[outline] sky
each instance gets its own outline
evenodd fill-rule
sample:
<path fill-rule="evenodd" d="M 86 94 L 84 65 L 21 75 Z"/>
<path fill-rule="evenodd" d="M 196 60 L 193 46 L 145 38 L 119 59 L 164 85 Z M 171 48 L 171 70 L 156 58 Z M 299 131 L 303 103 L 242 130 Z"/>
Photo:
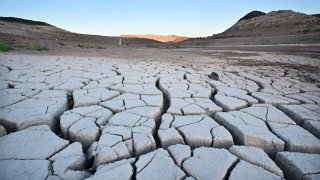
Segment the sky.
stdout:
<path fill-rule="evenodd" d="M 16 17 L 46 22 L 53 25 L 66 30 L 77 33 L 115 36 L 125 34 L 141 34 L 176 35 L 194 37 L 203 37 L 222 32 L 231 26 L 246 14 L 254 10 L 268 12 L 278 10 L 288 9 L 309 14 L 316 14 L 320 13 L 320 0 L 156 0 L 56 0 L 47 1 L 45 0 L 0 0 L 0 16 L 11 17 Z"/>

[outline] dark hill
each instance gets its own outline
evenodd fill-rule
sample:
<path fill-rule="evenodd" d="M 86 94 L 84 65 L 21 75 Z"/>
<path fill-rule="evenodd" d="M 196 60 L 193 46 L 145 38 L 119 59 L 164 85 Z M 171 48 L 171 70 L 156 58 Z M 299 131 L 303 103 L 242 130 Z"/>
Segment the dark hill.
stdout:
<path fill-rule="evenodd" d="M 2 43 L 16 45 L 37 44 L 41 44 L 51 46 L 56 46 L 58 42 L 58 44 L 68 44 L 71 46 L 85 45 L 90 46 L 96 45 L 107 46 L 118 46 L 119 42 L 119 37 L 80 34 L 71 32 L 54 26 L 44 22 L 30 20 L 12 17 L 0 17 L 0 42 Z M 159 44 L 160 42 L 148 39 L 127 38 L 122 40 L 122 43 L 128 45 L 139 45 L 144 46 L 147 44 Z"/>
<path fill-rule="evenodd" d="M 262 36 L 290 35 L 300 33 L 320 32 L 320 19 L 314 16 L 309 15 L 288 10 L 281 10 L 279 11 L 273 11 L 263 15 L 249 19 L 239 21 L 234 25 L 221 34 L 217 35 L 217 37 L 235 37 Z"/>
<path fill-rule="evenodd" d="M 20 23 L 28 25 L 32 25 L 45 26 L 51 26 L 51 25 L 44 22 L 30 20 L 18 18 L 12 17 L 0 17 L 0 21 L 15 23 Z"/>
<path fill-rule="evenodd" d="M 320 14 L 312 14 L 312 16 L 320 18 Z"/>
<path fill-rule="evenodd" d="M 247 14 L 238 21 L 239 22 L 243 20 L 247 20 L 257 17 L 265 15 L 266 13 L 259 11 L 253 11 Z"/>
<path fill-rule="evenodd" d="M 289 10 L 280 10 L 278 11 L 273 11 L 263 15 L 263 12 L 257 11 L 250 12 L 229 28 L 223 32 L 206 38 L 194 38 L 183 42 L 184 45 L 202 45 L 202 46 L 214 44 L 284 44 L 301 44 L 320 43 L 320 18 L 318 18 L 320 14 L 310 15 Z"/>

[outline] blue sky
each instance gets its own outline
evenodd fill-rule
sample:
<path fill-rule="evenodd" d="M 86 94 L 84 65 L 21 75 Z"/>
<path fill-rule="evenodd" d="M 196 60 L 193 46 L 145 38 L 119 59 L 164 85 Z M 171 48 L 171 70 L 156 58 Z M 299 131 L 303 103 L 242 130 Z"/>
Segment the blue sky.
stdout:
<path fill-rule="evenodd" d="M 266 12 L 283 9 L 289 9 L 309 14 L 320 13 L 320 0 L 225 0 L 221 1 L 215 0 L 119 0 L 53 0 L 49 1 L 43 0 L 0 0 L 0 16 L 8 16 L 24 18 L 34 20 L 43 21 L 64 29 L 74 32 L 88 34 L 94 34 L 114 36 L 124 34 L 156 34 L 167 35 L 172 34 L 189 36 L 193 37 L 206 36 L 221 32 L 233 25 L 236 21 L 247 13 L 253 10 L 258 10 Z"/>

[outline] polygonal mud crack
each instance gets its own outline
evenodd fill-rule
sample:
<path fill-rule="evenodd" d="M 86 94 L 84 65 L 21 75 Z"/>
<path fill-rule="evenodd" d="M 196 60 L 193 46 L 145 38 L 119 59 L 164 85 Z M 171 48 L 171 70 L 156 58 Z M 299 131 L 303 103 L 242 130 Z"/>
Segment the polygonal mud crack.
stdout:
<path fill-rule="evenodd" d="M 318 179 L 320 176 L 320 155 L 318 154 L 299 153 L 289 152 L 281 152 L 277 154 L 276 161 L 279 166 L 283 170 L 285 175 L 287 178 L 298 179 L 306 178 L 306 179 L 310 178 L 311 179 Z"/>
<path fill-rule="evenodd" d="M 21 179 L 26 177 L 31 178 L 37 178 L 44 179 L 49 176 L 57 176 L 63 179 L 71 179 L 69 178 L 83 179 L 90 176 L 90 172 L 83 171 L 87 165 L 87 161 L 85 156 L 82 151 L 82 147 L 80 143 L 74 143 L 70 145 L 68 141 L 61 139 L 52 132 L 49 127 L 45 125 L 41 125 L 28 128 L 8 135 L 0 138 L 1 149 L 0 154 L 0 175 L 1 179 Z"/>
<path fill-rule="evenodd" d="M 162 120 L 158 134 L 160 141 L 162 147 L 165 148 L 171 145 L 178 144 L 187 144 L 193 148 L 198 147 L 204 146 L 211 147 L 209 146 L 218 147 L 222 147 L 227 148 L 233 145 L 233 139 L 230 133 L 224 128 L 218 124 L 211 118 L 207 116 L 197 115 L 182 116 L 167 114 L 162 115 Z"/>
<path fill-rule="evenodd" d="M 270 105 L 254 105 L 254 106 L 237 111 L 233 111 L 226 113 L 217 113 L 215 117 L 217 121 L 226 127 L 233 135 L 237 144 L 254 146 L 262 148 L 269 154 L 274 156 L 276 152 L 282 151 L 285 149 L 289 151 L 308 152 L 319 152 L 320 140 L 299 126 L 292 120 L 279 110 Z"/>
<path fill-rule="evenodd" d="M 124 179 L 129 179 L 133 178 L 140 179 L 163 179 L 182 179 L 187 178 L 194 179 L 208 179 L 206 178 L 220 179 L 227 178 L 230 173 L 230 178 L 243 177 L 255 177 L 252 175 L 261 175 L 262 178 L 270 178 L 281 179 L 283 176 L 282 172 L 279 168 L 267 155 L 264 151 L 258 148 L 250 148 L 233 146 L 230 151 L 223 149 L 201 147 L 191 150 L 189 146 L 179 144 L 177 145 L 169 146 L 167 151 L 161 148 L 140 156 L 138 159 L 131 158 L 100 166 L 95 174 L 91 178 L 95 178 L 102 177 L 102 175 L 109 177 L 116 177 L 116 175 Z M 248 154 L 255 152 L 253 158 Z M 246 167 L 250 167 L 252 171 L 248 172 Z M 124 173 L 119 173 L 121 169 Z M 239 162 L 238 157 L 242 160 Z M 230 153 L 231 151 L 234 155 Z"/>
<path fill-rule="evenodd" d="M 90 151 L 93 153 L 89 155 L 94 157 L 94 164 L 97 168 L 97 166 L 133 156 L 137 156 L 156 149 L 156 144 L 153 135 L 155 131 L 156 126 L 156 122 L 161 114 L 161 109 L 157 107 L 137 107 L 118 113 L 109 119 L 108 122 L 102 131 L 100 138 L 97 143 L 93 144 Z"/>
<path fill-rule="evenodd" d="M 319 179 L 318 156 L 320 146 L 319 99 L 320 87 L 315 83 L 307 83 L 302 81 L 299 70 L 274 66 L 257 66 L 234 65 L 220 61 L 216 63 L 208 63 L 207 59 L 199 58 L 196 63 L 186 61 L 172 62 L 151 60 L 69 57 L 0 55 L 0 179 L 86 179 L 239 179 L 279 179 L 308 178 Z M 219 78 L 210 79 L 209 75 L 214 71 Z"/>
<path fill-rule="evenodd" d="M 49 125 L 52 130 L 58 131 L 59 127 L 58 117 L 68 108 L 67 94 L 62 91 L 50 90 L 46 90 L 30 98 L 26 99 L 14 104 L 4 107 L 0 109 L 0 124 L 4 126 L 7 130 L 11 131 L 15 131 L 27 128 L 31 126 L 40 125 Z"/>
<path fill-rule="evenodd" d="M 81 107 L 73 109 L 64 113 L 61 117 L 60 123 L 61 131 L 64 137 L 74 142 L 76 141 L 81 143 L 85 150 L 95 141 L 97 140 L 100 134 L 100 128 L 106 124 L 109 118 L 114 114 L 109 110 L 100 106 L 88 106 L 86 107 Z"/>
<path fill-rule="evenodd" d="M 172 79 L 162 78 L 160 80 L 159 86 L 162 91 L 169 100 L 170 105 L 167 112 L 171 114 L 182 115 L 195 115 L 206 114 L 212 117 L 217 111 L 222 111 L 221 107 L 217 106 L 215 103 L 210 100 L 212 93 L 212 89 L 208 85 L 202 84 L 192 84 L 185 80 L 181 80 L 177 79 L 172 83 Z"/>
<path fill-rule="evenodd" d="M 96 89 L 78 90 L 74 91 L 73 94 L 74 103 L 74 107 L 88 106 L 92 105 L 96 105 L 100 104 L 100 102 L 106 101 L 119 95 L 120 93 L 117 91 L 110 91 L 104 88 L 98 88 Z"/>

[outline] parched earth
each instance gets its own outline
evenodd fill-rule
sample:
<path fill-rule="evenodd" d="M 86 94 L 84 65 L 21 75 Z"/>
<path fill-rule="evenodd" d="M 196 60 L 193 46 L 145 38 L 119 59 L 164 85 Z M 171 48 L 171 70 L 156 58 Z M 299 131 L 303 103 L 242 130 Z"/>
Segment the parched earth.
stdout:
<path fill-rule="evenodd" d="M 153 59 L 144 60 L 97 57 L 11 55 L 1 54 L 0 60 L 0 179 L 180 179 L 320 179 L 320 90 L 318 80 L 310 81 L 304 76 L 317 77 L 317 72 L 308 72 L 302 73 L 303 69 L 271 65 L 241 65 L 224 61 L 161 61 Z M 313 67 L 319 67 L 319 62 L 314 62 Z"/>

